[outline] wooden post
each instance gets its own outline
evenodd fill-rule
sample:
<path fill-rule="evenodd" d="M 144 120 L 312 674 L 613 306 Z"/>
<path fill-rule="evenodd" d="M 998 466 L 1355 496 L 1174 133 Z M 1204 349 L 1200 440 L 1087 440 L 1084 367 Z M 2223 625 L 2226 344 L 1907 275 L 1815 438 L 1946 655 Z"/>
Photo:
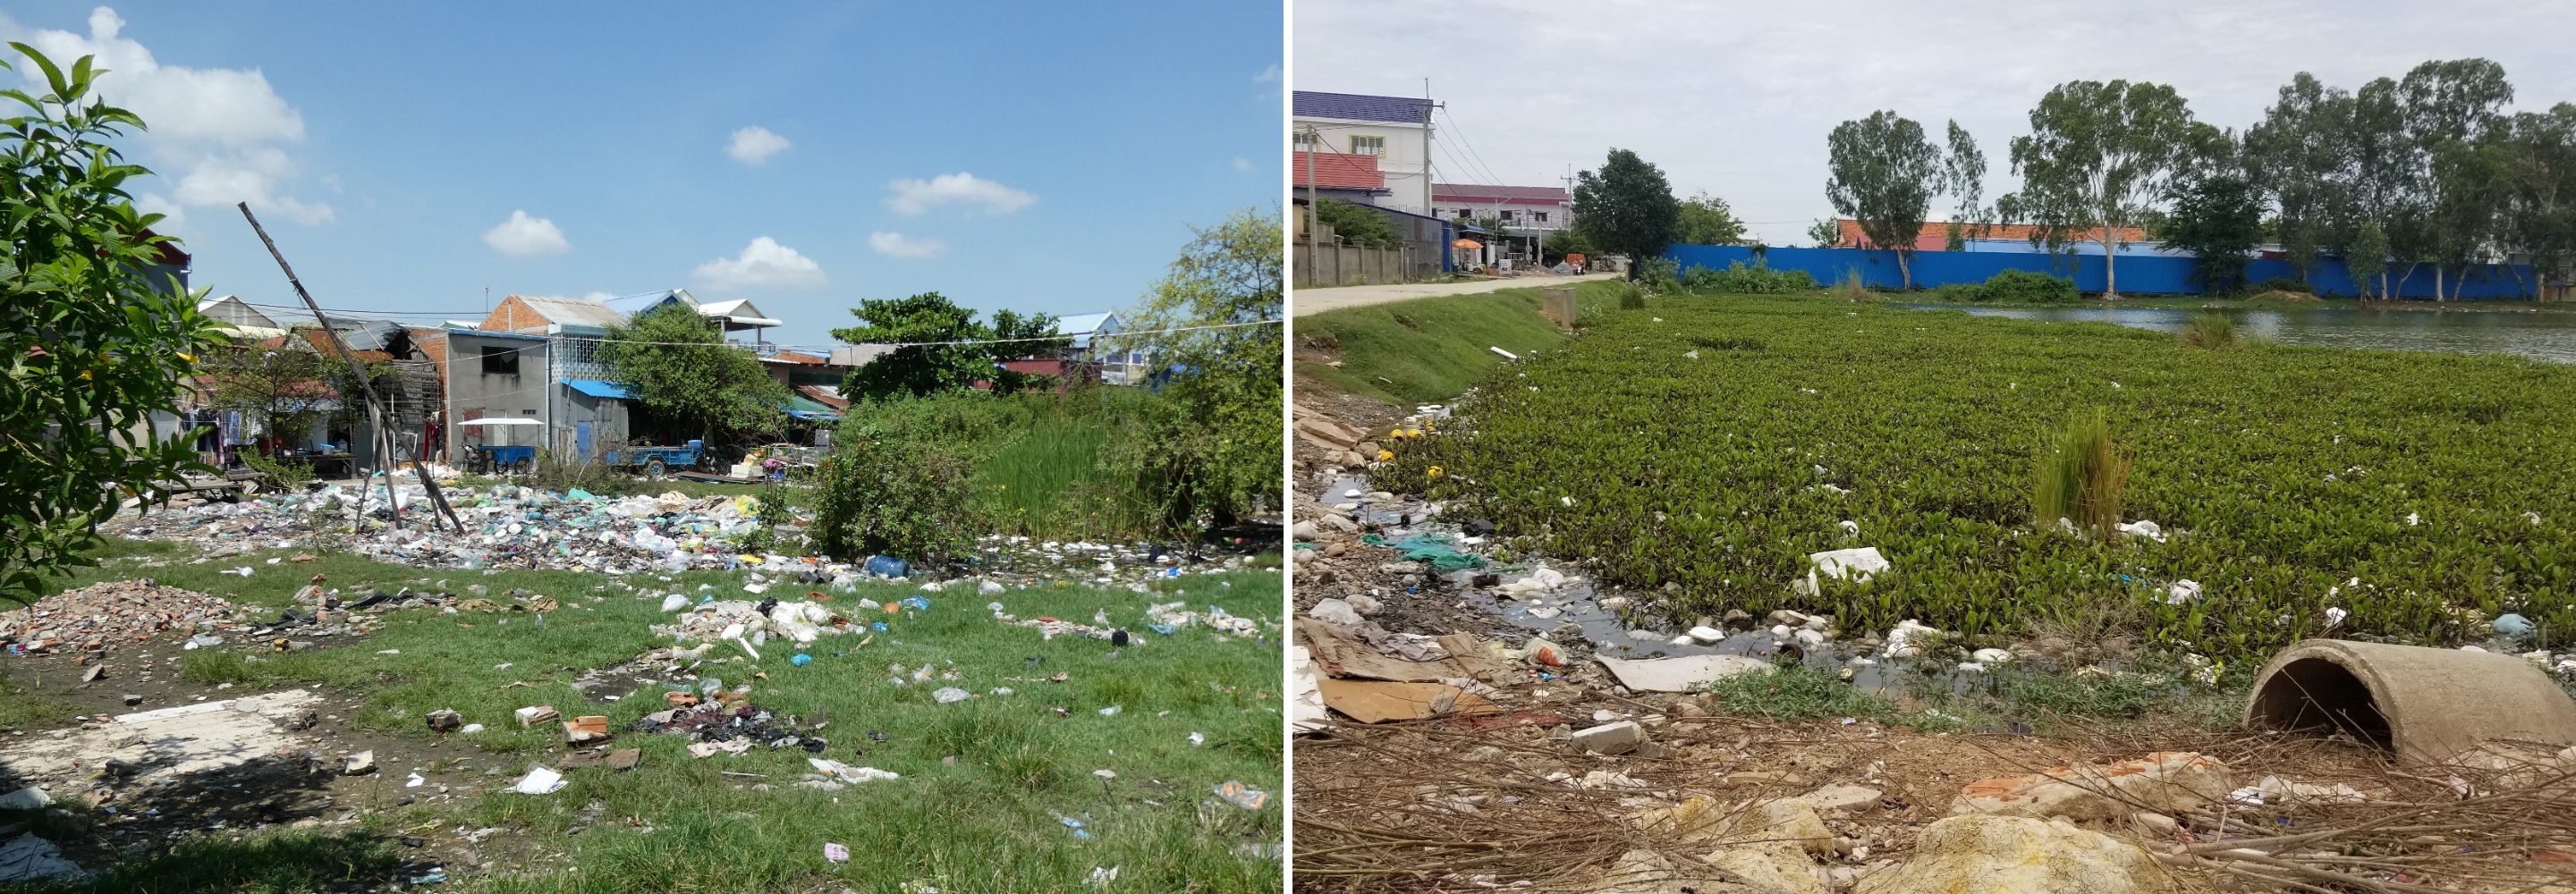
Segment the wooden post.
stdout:
<path fill-rule="evenodd" d="M 293 289 L 311 311 L 330 342 L 350 365 L 358 383 L 379 437 L 384 437 L 389 433 L 386 409 L 378 402 L 372 383 L 367 377 L 364 367 L 346 347 L 315 301 L 294 273 L 286 260 L 244 201 L 236 204 L 279 266 Z M 432 528 L 438 514 L 442 514 L 458 533 L 463 533 L 465 528 L 426 469 L 426 464 L 416 463 L 415 468 L 434 509 Z M 383 465 L 391 454 L 381 454 L 378 463 L 385 469 L 389 496 L 392 491 L 392 467 Z M 400 522 L 399 507 L 393 509 L 397 526 Z M 366 490 L 362 488 L 361 508 Z"/>

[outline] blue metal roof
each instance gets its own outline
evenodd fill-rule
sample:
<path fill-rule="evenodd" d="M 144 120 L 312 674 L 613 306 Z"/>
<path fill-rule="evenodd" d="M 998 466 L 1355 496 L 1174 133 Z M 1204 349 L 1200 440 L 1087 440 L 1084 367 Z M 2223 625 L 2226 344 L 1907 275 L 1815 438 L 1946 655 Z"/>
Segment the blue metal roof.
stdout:
<path fill-rule="evenodd" d="M 1299 117 L 1328 118 L 1414 124 L 1426 124 L 1430 116 L 1431 101 L 1423 98 L 1376 96 L 1304 91 L 1295 91 L 1293 95 L 1293 115 Z"/>
<path fill-rule="evenodd" d="M 616 383 L 599 380 L 587 380 L 569 379 L 564 384 L 586 395 L 597 398 L 620 399 L 633 399 L 633 394 Z"/>

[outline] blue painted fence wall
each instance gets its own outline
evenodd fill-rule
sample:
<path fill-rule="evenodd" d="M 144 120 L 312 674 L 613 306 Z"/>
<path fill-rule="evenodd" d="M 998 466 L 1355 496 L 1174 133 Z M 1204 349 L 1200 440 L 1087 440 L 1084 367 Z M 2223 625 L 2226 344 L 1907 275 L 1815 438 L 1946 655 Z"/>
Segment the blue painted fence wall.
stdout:
<path fill-rule="evenodd" d="M 1917 252 L 1909 262 L 1914 286 L 1927 289 L 1954 283 L 1977 284 L 2004 270 L 2029 270 L 2072 279 L 2082 292 L 2097 293 L 2106 290 L 2105 259 L 2098 255 L 2068 257 L 2014 252 Z M 1764 251 L 1764 264 L 1775 270 L 1805 270 L 1821 284 L 1830 285 L 1858 269 L 1865 285 L 1875 289 L 1900 289 L 1902 280 L 1893 251 L 1772 247 Z M 2116 263 L 2118 282 L 2122 294 L 2196 294 L 2201 291 L 2190 278 L 2197 259 L 2123 254 Z M 2507 299 L 2532 297 L 2539 285 L 2528 265 L 2484 265 L 2468 268 L 2466 286 L 2458 286 L 2459 269 L 2446 272 L 2444 291 L 2457 287 L 2463 299 Z M 1685 272 L 1694 267 L 1721 269 L 1736 261 L 1755 264 L 1751 247 L 1682 245 L 1669 248 L 1665 256 L 1677 262 Z M 2338 258 L 2321 258 L 2308 280 L 2319 296 L 2355 296 L 2353 279 Z M 2296 266 L 2284 260 L 2251 260 L 2245 274 L 2249 283 L 2275 278 L 2298 279 Z M 2401 297 L 2434 298 L 2434 272 L 2421 264 L 2397 289 Z M 2392 265 L 2387 273 L 2392 279 L 2406 273 L 2403 267 Z"/>

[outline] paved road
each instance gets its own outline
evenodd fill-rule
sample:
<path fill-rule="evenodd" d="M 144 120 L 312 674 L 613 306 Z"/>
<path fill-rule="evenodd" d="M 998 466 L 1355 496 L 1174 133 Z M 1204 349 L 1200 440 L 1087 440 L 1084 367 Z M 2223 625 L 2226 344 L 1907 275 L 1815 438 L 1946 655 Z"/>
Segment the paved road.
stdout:
<path fill-rule="evenodd" d="M 1323 288 L 1301 288 L 1293 291 L 1291 301 L 1294 315 L 1307 315 L 1322 311 L 1433 296 L 1471 294 L 1518 288 L 1564 285 L 1587 281 L 1615 279 L 1623 275 L 1615 272 L 1562 277 L 1530 277 L 1470 282 L 1351 286 Z"/>

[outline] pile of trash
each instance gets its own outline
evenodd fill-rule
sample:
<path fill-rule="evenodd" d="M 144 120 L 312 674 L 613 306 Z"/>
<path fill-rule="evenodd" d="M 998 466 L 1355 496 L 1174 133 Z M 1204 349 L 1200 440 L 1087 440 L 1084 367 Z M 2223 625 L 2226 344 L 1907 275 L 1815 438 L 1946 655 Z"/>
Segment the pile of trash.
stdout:
<path fill-rule="evenodd" d="M 916 571 L 900 558 L 877 556 L 854 564 L 771 554 L 744 555 L 735 547 L 743 537 L 762 529 L 757 495 L 690 497 L 675 491 L 653 496 L 604 497 L 577 488 L 559 493 L 510 484 L 442 488 L 468 531 L 431 530 L 433 510 L 417 483 L 393 488 L 404 526 L 396 528 L 381 485 L 368 490 L 333 483 L 309 492 L 281 493 L 119 517 L 107 529 L 135 539 L 193 540 L 207 558 L 262 550 L 329 547 L 412 568 L 474 570 L 490 568 L 586 571 L 621 575 L 749 568 L 799 575 L 811 583 L 906 577 Z M 1242 556 L 1220 558 L 1149 544 L 1070 542 L 991 534 L 978 539 L 974 556 L 963 560 L 980 574 L 1008 573 L 1026 580 L 1078 580 L 1096 585 L 1143 588 L 1150 580 L 1194 572 L 1243 568 Z M 793 524 L 810 524 L 812 514 L 799 510 Z M 358 534 L 347 533 L 353 513 L 361 519 Z"/>
<path fill-rule="evenodd" d="M 115 645 L 145 641 L 167 630 L 203 635 L 235 628 L 232 604 L 222 598 L 142 579 L 101 583 L 48 596 L 22 608 L 0 613 L 0 640 L 11 654 L 100 653 Z"/>
<path fill-rule="evenodd" d="M 1257 638 L 1262 633 L 1259 621 L 1230 614 L 1221 607 L 1212 605 L 1204 612 L 1188 610 L 1185 601 L 1149 605 L 1146 611 L 1146 628 L 1164 636 L 1174 635 L 1184 628 L 1204 627 L 1218 635 Z M 1127 632 L 1109 618 L 1105 609 L 1096 610 L 1091 623 L 1085 624 L 1048 616 L 1021 618 L 1007 611 L 999 601 L 987 604 L 994 619 L 1006 625 L 1037 629 L 1045 640 L 1066 635 L 1113 641 L 1122 645 Z"/>

